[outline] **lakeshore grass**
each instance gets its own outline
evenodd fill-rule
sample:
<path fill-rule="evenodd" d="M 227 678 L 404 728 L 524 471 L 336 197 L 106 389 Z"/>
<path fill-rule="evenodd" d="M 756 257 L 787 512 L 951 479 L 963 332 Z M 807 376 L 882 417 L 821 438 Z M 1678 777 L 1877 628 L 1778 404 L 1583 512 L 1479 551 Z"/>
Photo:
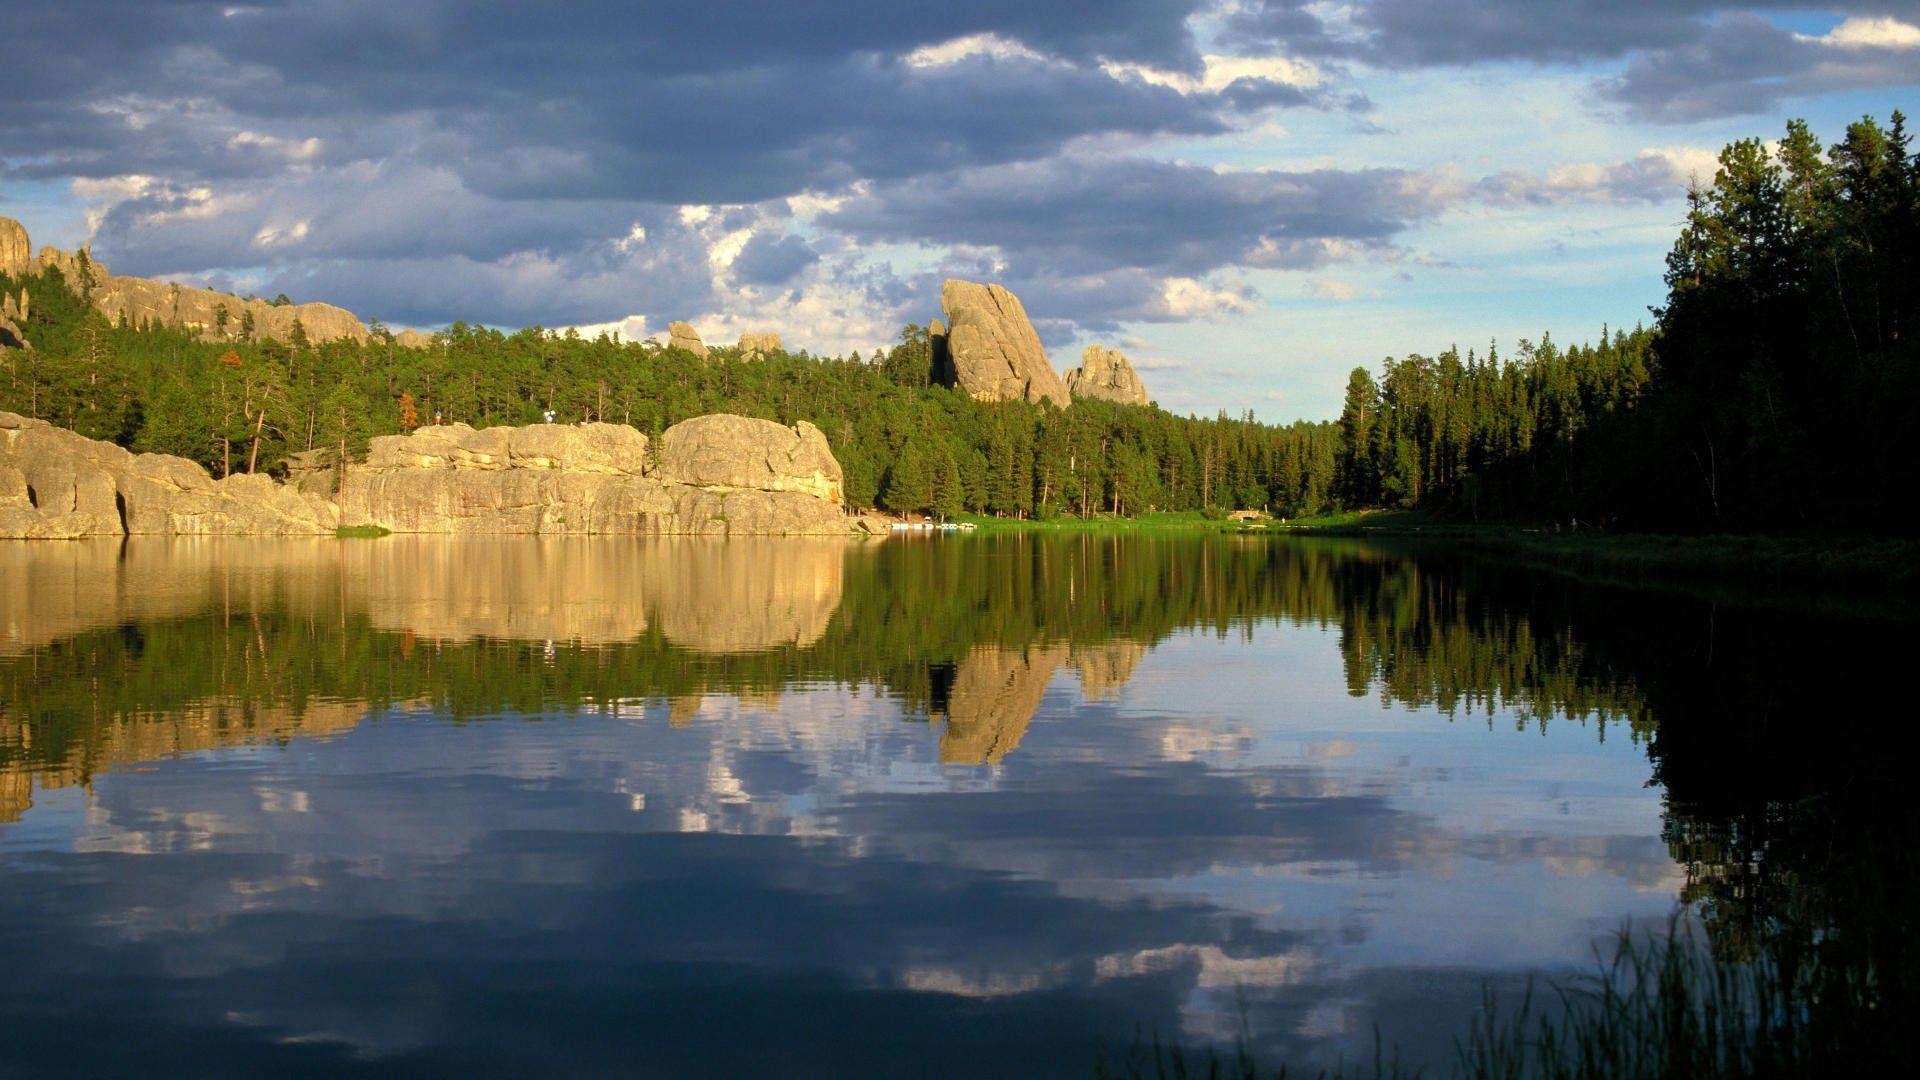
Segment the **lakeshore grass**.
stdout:
<path fill-rule="evenodd" d="M 1607 581 L 1711 581 L 1750 585 L 1858 586 L 1907 590 L 1920 588 L 1920 540 L 1836 534 L 1676 534 L 1613 532 L 1510 523 L 1474 523 L 1411 511 L 1358 511 L 1296 519 L 1278 526 L 1279 531 L 1314 535 L 1443 541 L 1470 553 L 1500 557 L 1543 569 Z"/>
<path fill-rule="evenodd" d="M 1429 542 L 1470 554 L 1495 557 L 1540 569 L 1608 583 L 1714 583 L 1743 586 L 1844 587 L 1920 591 L 1920 539 L 1836 534 L 1677 534 L 1608 532 L 1592 528 L 1571 529 L 1534 523 L 1472 522 L 1419 511 L 1363 510 L 1334 512 L 1295 518 L 1235 522 L 1218 512 L 1151 513 L 1132 517 L 1063 515 L 1047 519 L 1010 519 L 968 514 L 955 518 L 987 533 L 1026 532 L 1219 533 L 1253 535 L 1291 535 Z"/>
<path fill-rule="evenodd" d="M 359 525 L 357 526 L 343 526 L 335 529 L 335 536 L 342 539 L 379 538 L 392 535 L 391 530 L 377 525 Z"/>
<path fill-rule="evenodd" d="M 952 519 L 956 523 L 972 524 L 979 533 L 1043 532 L 1066 533 L 1122 532 L 1127 533 L 1198 533 L 1243 531 L 1242 524 L 1227 520 L 1223 514 L 1211 514 L 1201 511 L 1157 512 L 1125 517 L 1099 513 L 1088 517 L 1062 515 L 1041 519 L 1014 519 L 964 513 Z"/>

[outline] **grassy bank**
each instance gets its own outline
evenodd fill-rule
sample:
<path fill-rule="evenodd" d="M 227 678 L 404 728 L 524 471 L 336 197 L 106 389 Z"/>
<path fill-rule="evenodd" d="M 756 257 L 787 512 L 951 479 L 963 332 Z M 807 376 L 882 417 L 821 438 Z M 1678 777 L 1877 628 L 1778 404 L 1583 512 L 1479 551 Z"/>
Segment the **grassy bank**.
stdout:
<path fill-rule="evenodd" d="M 1545 569 L 1609 581 L 1721 582 L 1731 584 L 1920 589 L 1920 540 L 1840 535 L 1798 535 L 1609 533 L 1595 530 L 1553 531 L 1534 525 L 1459 522 L 1413 511 L 1342 512 L 1290 521 L 1277 527 L 1284 532 L 1318 535 L 1441 540 L 1473 553 L 1500 557 Z"/>
<path fill-rule="evenodd" d="M 1046 532 L 1051 533 L 1194 533 L 1243 531 L 1241 524 L 1197 511 L 1154 513 L 1130 517 L 1099 515 L 1084 518 L 1064 515 L 1043 519 L 1017 519 L 968 514 L 956 516 L 954 522 L 973 524 L 978 533 Z"/>

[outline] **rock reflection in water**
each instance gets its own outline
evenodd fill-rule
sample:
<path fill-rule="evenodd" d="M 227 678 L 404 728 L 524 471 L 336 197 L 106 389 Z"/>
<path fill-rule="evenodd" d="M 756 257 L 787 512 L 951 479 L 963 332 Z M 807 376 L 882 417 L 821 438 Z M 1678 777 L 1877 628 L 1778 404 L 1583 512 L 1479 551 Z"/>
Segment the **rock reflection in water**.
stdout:
<path fill-rule="evenodd" d="M 679 647 L 706 653 L 732 653 L 811 644 L 822 636 L 840 601 L 845 559 L 859 541 L 817 537 L 771 538 L 459 538 L 396 536 L 373 542 L 236 539 L 154 539 L 0 544 L 0 656 L 50 645 L 92 629 L 217 612 L 263 612 L 277 607 L 302 616 L 361 614 L 375 626 L 441 642 L 485 638 L 606 644 L 636 640 L 654 628 Z"/>

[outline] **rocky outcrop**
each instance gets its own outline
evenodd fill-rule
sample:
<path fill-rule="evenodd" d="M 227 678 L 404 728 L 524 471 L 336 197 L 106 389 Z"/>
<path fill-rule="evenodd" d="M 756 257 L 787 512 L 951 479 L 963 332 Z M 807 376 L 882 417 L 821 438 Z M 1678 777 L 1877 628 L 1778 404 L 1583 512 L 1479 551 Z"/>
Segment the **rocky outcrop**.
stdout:
<path fill-rule="evenodd" d="M 1126 356 L 1117 350 L 1098 344 L 1093 344 L 1084 349 L 1081 366 L 1068 372 L 1064 380 L 1068 389 L 1074 397 L 1099 399 L 1133 405 L 1148 405 L 1150 400 L 1143 383 Z"/>
<path fill-rule="evenodd" d="M 10 294 L 0 294 L 0 348 L 31 349 L 24 331 L 30 309 L 31 297 L 27 289 L 22 288 L 17 296 Z"/>
<path fill-rule="evenodd" d="M 376 526 L 398 533 L 506 535 L 847 535 L 852 529 L 841 503 L 842 471 L 818 429 L 724 415 L 695 418 L 669 429 L 661 438 L 660 463 L 653 463 L 645 434 L 625 425 L 590 423 L 476 430 L 463 424 L 424 427 L 408 435 L 374 438 L 366 462 L 341 470 L 324 454 L 298 455 L 285 486 L 264 475 L 237 475 L 215 482 L 200 465 L 180 458 L 130 452 L 38 421 L 0 412 L 0 539 L 128 535 L 286 535 L 331 533 L 340 526 Z"/>
<path fill-rule="evenodd" d="M 741 335 L 737 347 L 742 360 L 757 361 L 783 351 L 783 343 L 779 332 L 769 331 L 765 332 L 749 332 Z"/>
<path fill-rule="evenodd" d="M 1049 362 L 1037 334 L 1018 298 L 1001 286 L 949 279 L 942 286 L 942 306 L 946 319 L 946 332 L 935 339 L 936 379 L 962 389 L 974 399 L 984 401 L 1025 400 L 1031 402 L 1050 401 L 1065 409 L 1071 401 L 1067 387 Z"/>
<path fill-rule="evenodd" d="M 461 424 L 421 428 L 410 435 L 374 438 L 365 465 L 348 468 L 339 498 L 344 526 L 374 525 L 400 533 L 570 535 L 719 534 L 846 534 L 850 529 L 840 501 L 841 470 L 818 430 L 805 423 L 793 428 L 737 416 L 717 415 L 683 421 L 662 434 L 659 464 L 650 462 L 646 436 L 629 426 L 609 424 L 552 425 L 476 430 Z"/>
<path fill-rule="evenodd" d="M 368 338 L 367 327 L 349 311 L 327 303 L 275 304 L 260 299 L 248 300 L 212 290 L 141 278 L 110 275 L 95 263 L 96 285 L 91 296 L 94 306 L 111 321 L 137 326 L 149 323 L 185 329 L 216 340 L 266 339 L 291 341 L 297 323 L 309 341 L 318 343 L 342 338 L 364 343 Z"/>
<path fill-rule="evenodd" d="M 659 473 L 674 482 L 718 490 L 753 490 L 800 493 L 836 504 L 843 502 L 843 473 L 821 430 L 803 420 L 790 429 L 770 421 L 725 414 L 692 418 L 668 429 L 661 437 Z"/>
<path fill-rule="evenodd" d="M 683 321 L 674 321 L 669 324 L 669 348 L 683 350 L 704 358 L 708 349 L 692 325 Z"/>
<path fill-rule="evenodd" d="M 422 349 L 431 347 L 433 343 L 433 335 L 427 332 L 409 328 L 401 330 L 394 338 L 394 344 L 406 348 Z"/>
<path fill-rule="evenodd" d="M 28 234 L 23 225 L 18 221 L 9 217 L 0 217 L 0 275 L 15 277 L 23 276 L 30 272 L 29 267 L 32 261 L 32 251 Z"/>
<path fill-rule="evenodd" d="M 308 339 L 315 343 L 344 338 L 364 343 L 368 338 L 368 328 L 347 310 L 326 303 L 280 304 L 157 280 L 112 275 L 106 266 L 94 261 L 86 248 L 71 253 L 44 246 L 36 257 L 28 258 L 29 242 L 25 228 L 13 218 L 0 218 L 0 272 L 18 276 L 54 271 L 110 320 L 136 326 L 148 324 L 188 329 L 210 339 L 226 340 L 259 339 L 291 340 L 296 321 Z"/>
<path fill-rule="evenodd" d="M 330 533 L 339 525 L 340 509 L 323 498 L 286 487 L 263 475 L 237 475 L 216 481 L 197 463 L 167 455 L 139 454 L 11 413 L 0 413 L 0 539 L 138 535 L 289 535 Z"/>

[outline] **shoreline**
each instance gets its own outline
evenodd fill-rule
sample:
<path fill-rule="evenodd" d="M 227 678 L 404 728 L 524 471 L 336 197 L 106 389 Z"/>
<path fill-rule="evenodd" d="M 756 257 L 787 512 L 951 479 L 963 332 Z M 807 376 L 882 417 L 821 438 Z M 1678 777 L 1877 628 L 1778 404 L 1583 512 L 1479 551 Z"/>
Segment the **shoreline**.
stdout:
<path fill-rule="evenodd" d="M 1230 521 L 1191 512 L 1126 518 L 1101 517 L 1016 520 L 965 515 L 955 519 L 972 522 L 980 533 L 1045 532 L 1087 533 L 1112 532 L 1360 539 L 1443 548 L 1474 556 L 1504 559 L 1532 568 L 1608 584 L 1681 586 L 1698 585 L 1849 591 L 1884 589 L 1902 593 L 1920 590 L 1920 539 L 1853 535 L 1720 533 L 1699 535 L 1588 530 L 1556 533 L 1539 524 L 1458 522 L 1416 512 L 1368 511 L 1327 514 L 1290 520 Z"/>

